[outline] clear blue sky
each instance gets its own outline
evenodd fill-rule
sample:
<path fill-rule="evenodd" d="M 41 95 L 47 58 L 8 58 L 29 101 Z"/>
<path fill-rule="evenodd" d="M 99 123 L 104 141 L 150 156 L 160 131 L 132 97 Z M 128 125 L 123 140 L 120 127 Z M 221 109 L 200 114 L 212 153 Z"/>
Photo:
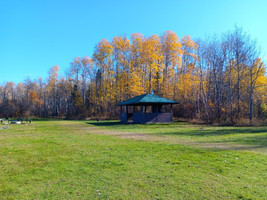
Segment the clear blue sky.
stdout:
<path fill-rule="evenodd" d="M 0 0 L 0 85 L 5 81 L 12 81 L 16 83 L 24 80 L 28 76 L 34 79 L 40 77 L 46 78 L 49 68 L 59 64 L 62 74 L 74 57 L 92 56 L 95 45 L 103 38 L 110 40 L 115 36 L 124 35 L 130 36 L 133 33 L 138 32 L 148 36 L 154 34 L 161 35 L 164 31 L 171 30 L 177 33 L 180 38 L 187 34 L 194 38 L 203 37 L 208 34 L 219 34 L 233 29 L 235 24 L 240 26 L 261 44 L 265 61 L 267 61 L 267 1 L 263 0 L 217 0 L 199 0 L 191 1 L 167 0 L 161 1 L 153 0 L 149 1 L 143 0 L 131 0 L 133 1 L 122 0 L 118 1 L 114 0 L 105 1 L 75 0 Z"/>

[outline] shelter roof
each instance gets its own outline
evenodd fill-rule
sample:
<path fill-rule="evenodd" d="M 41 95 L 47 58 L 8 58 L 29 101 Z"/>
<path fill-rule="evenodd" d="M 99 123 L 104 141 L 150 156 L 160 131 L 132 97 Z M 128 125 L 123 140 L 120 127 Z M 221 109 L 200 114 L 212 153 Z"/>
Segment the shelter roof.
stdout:
<path fill-rule="evenodd" d="M 140 105 L 145 104 L 143 105 L 154 104 L 177 104 L 178 102 L 165 98 L 157 96 L 158 95 L 150 94 L 145 94 L 143 95 L 137 96 L 135 97 L 119 103 L 118 102 L 117 106 L 132 105 Z"/>

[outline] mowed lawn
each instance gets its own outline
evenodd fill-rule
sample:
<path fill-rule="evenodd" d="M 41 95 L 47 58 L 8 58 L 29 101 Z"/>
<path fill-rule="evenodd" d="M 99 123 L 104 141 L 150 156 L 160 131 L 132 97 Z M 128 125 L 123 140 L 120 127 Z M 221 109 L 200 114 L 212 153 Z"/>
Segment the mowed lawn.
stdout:
<path fill-rule="evenodd" d="M 35 121 L 30 125 L 11 125 L 8 130 L 0 130 L 0 199 L 191 199 L 267 199 L 267 127 L 217 127 L 197 125 L 181 122 L 170 124 L 155 124 L 151 125 L 121 124 L 116 121 L 105 121 L 101 122 L 87 121 Z"/>

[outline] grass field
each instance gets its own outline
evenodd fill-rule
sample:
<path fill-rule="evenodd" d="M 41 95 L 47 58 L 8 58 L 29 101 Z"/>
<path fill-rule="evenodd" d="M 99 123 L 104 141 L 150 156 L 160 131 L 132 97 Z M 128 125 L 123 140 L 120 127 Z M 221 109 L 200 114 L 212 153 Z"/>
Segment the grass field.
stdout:
<path fill-rule="evenodd" d="M 217 127 L 197 125 L 181 122 L 170 124 L 139 125 L 131 124 L 121 124 L 116 121 L 105 121 L 101 122 L 89 121 L 47 121 L 35 121 L 30 125 L 11 125 L 8 130 L 0 130 L 0 199 L 7 199 L 267 199 L 267 127 Z"/>

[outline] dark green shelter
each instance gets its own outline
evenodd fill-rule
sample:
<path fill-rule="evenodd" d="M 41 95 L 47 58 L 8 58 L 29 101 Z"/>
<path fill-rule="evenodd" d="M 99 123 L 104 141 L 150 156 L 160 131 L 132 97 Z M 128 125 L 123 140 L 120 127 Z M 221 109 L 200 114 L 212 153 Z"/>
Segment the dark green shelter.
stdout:
<path fill-rule="evenodd" d="M 127 122 L 131 120 L 135 123 L 168 123 L 172 122 L 172 106 L 173 104 L 177 104 L 178 102 L 152 94 L 145 94 L 143 95 L 137 96 L 117 104 L 117 106 L 121 107 L 120 112 L 121 110 L 120 118 L 122 122 Z"/>

